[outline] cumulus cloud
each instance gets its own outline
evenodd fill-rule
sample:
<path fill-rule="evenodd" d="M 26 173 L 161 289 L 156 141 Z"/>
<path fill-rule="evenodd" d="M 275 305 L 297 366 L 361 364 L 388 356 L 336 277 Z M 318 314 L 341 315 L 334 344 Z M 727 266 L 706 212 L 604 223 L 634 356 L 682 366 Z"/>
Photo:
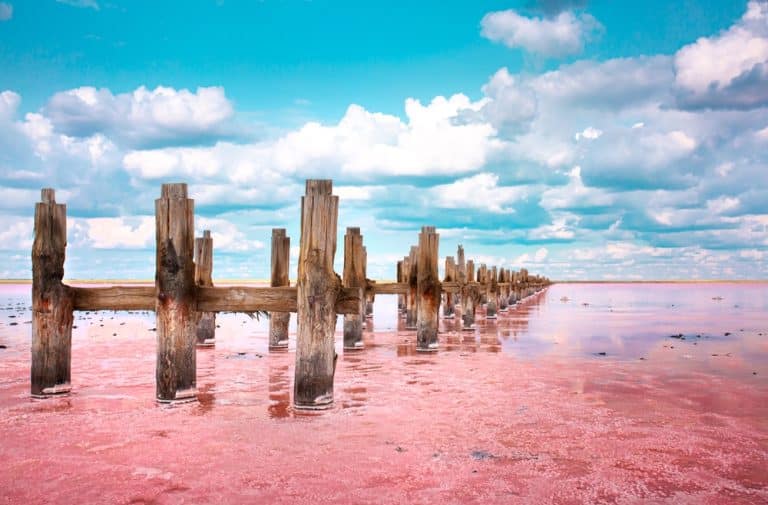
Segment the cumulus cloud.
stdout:
<path fill-rule="evenodd" d="M 493 41 L 500 42 L 511 48 L 522 48 L 530 52 L 547 56 L 562 56 L 580 53 L 583 49 L 584 43 L 602 27 L 598 21 L 587 13 L 577 14 L 571 11 L 564 11 L 552 18 L 526 17 L 511 9 L 503 11 L 492 12 L 485 15 L 481 22 L 483 36 Z"/>
<path fill-rule="evenodd" d="M 13 6 L 10 4 L 4 2 L 0 2 L 0 22 L 7 21 L 11 19 L 13 15 Z"/>
<path fill-rule="evenodd" d="M 681 48 L 675 55 L 674 60 L 680 105 L 690 108 L 752 108 L 768 104 L 768 2 L 752 0 L 747 4 L 747 11 L 737 23 L 717 36 L 700 38 L 694 43 Z"/>
<path fill-rule="evenodd" d="M 159 86 L 152 90 L 142 86 L 130 93 L 113 94 L 109 89 L 86 86 L 57 93 L 50 99 L 43 111 L 46 118 L 57 131 L 69 136 L 86 137 L 99 133 L 108 134 L 118 138 L 130 145 L 139 145 L 191 141 L 198 142 L 210 137 L 215 138 L 225 135 L 225 123 L 233 116 L 233 108 L 222 87 L 200 87 L 194 92 Z"/>
<path fill-rule="evenodd" d="M 523 186 L 500 186 L 498 175 L 490 173 L 481 173 L 470 177 L 463 178 L 449 184 L 438 185 L 430 189 L 430 195 L 437 207 L 451 208 L 480 209 L 495 213 L 511 213 L 516 212 L 511 205 L 527 195 L 527 188 Z"/>
<path fill-rule="evenodd" d="M 195 178 L 220 177 L 235 183 L 252 183 L 289 176 L 334 175 L 355 180 L 365 180 L 377 175 L 396 176 L 419 176 L 435 174 L 460 174 L 479 169 L 501 148 L 493 125 L 482 121 L 461 121 L 461 115 L 467 111 L 478 112 L 486 101 L 472 102 L 464 95 L 458 94 L 449 98 L 437 97 L 425 106 L 413 98 L 405 101 L 406 122 L 393 115 L 370 112 L 358 105 L 351 105 L 337 125 L 327 125 L 311 122 L 276 139 L 249 144 L 217 143 L 214 147 L 176 148 L 131 151 L 124 156 L 123 164 L 130 173 L 140 178 L 159 178 L 181 175 Z"/>

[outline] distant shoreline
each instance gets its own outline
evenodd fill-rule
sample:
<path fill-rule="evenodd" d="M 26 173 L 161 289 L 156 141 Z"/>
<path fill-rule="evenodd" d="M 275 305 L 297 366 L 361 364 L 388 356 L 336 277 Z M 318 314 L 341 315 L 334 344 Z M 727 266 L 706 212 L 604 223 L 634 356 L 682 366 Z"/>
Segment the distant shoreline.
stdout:
<path fill-rule="evenodd" d="M 768 279 L 759 279 L 737 280 L 727 279 L 723 280 L 715 279 L 706 279 L 702 280 L 692 279 L 674 279 L 672 280 L 566 280 L 552 281 L 553 284 L 743 284 L 768 283 Z M 65 279 L 64 284 L 83 284 L 87 285 L 94 284 L 120 285 L 135 284 L 154 284 L 154 280 L 148 279 Z M 269 279 L 215 279 L 214 284 L 270 284 Z M 0 279 L 0 285 L 15 284 L 32 284 L 32 279 Z M 390 280 L 380 280 L 377 282 L 395 282 Z M 295 285 L 295 280 L 291 279 L 291 285 Z"/>

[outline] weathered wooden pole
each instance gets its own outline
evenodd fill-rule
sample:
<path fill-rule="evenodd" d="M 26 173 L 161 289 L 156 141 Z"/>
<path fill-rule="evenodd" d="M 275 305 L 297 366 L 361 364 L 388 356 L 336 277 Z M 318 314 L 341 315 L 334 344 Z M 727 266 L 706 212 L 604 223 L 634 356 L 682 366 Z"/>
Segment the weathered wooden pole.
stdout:
<path fill-rule="evenodd" d="M 439 309 L 441 294 L 441 286 L 438 271 L 439 234 L 436 233 L 435 227 L 424 226 L 419 236 L 417 267 L 417 294 L 418 298 L 417 311 L 417 351 L 436 351 L 438 347 L 438 335 Z"/>
<path fill-rule="evenodd" d="M 476 300 L 479 296 L 478 287 L 470 283 L 474 281 L 474 264 L 473 260 L 468 260 L 466 263 L 466 278 L 468 279 L 468 283 L 464 285 L 462 292 L 462 312 L 463 330 L 467 331 L 472 330 L 475 320 L 475 306 Z"/>
<path fill-rule="evenodd" d="M 271 242 L 271 270 L 270 287 L 284 287 L 290 285 L 289 276 L 290 244 L 290 239 L 286 234 L 286 230 L 282 228 L 273 228 Z M 289 342 L 289 334 L 290 312 L 270 312 L 269 335 L 269 350 L 287 349 Z"/>
<path fill-rule="evenodd" d="M 195 268 L 195 285 L 199 287 L 208 287 L 213 286 L 212 278 L 213 258 L 213 241 L 209 230 L 204 230 L 203 237 L 199 237 L 195 238 L 194 256 Z M 197 324 L 196 337 L 196 342 L 198 347 L 207 347 L 215 345 L 215 312 L 200 312 Z"/>
<path fill-rule="evenodd" d="M 468 280 L 466 273 L 466 265 L 464 249 L 462 245 L 458 245 L 457 250 L 457 268 L 456 273 L 459 284 L 459 292 L 455 296 L 455 306 L 458 306 L 462 315 L 464 286 Z"/>
<path fill-rule="evenodd" d="M 499 287 L 499 294 L 498 298 L 499 302 L 499 312 L 508 312 L 509 282 L 509 269 L 501 268 L 499 275 L 499 282 L 504 285 Z"/>
<path fill-rule="evenodd" d="M 301 205 L 301 230 L 297 285 L 297 303 L 298 319 L 294 391 L 294 405 L 300 409 L 327 409 L 333 404 L 333 384 L 336 356 L 334 349 L 334 334 L 336 319 L 335 305 L 341 286 L 341 281 L 333 269 L 336 246 L 338 207 L 338 197 L 332 195 L 332 180 L 306 180 L 306 192 Z"/>
<path fill-rule="evenodd" d="M 410 280 L 411 262 L 410 256 L 405 256 L 403 259 L 403 277 L 401 282 L 409 284 Z M 402 317 L 407 318 L 408 310 L 410 306 L 409 304 L 412 303 L 410 295 L 410 287 L 403 296 L 404 307 L 403 308 Z M 406 327 L 408 326 L 406 323 Z"/>
<path fill-rule="evenodd" d="M 406 303 L 406 329 L 416 329 L 417 321 L 417 312 L 419 300 L 417 295 L 418 267 L 417 257 L 418 250 L 418 246 L 411 246 L 410 253 L 408 259 L 409 266 L 407 282 L 409 285 Z"/>
<path fill-rule="evenodd" d="M 498 291 L 497 270 L 497 266 L 492 266 L 492 268 L 486 272 L 487 288 L 487 297 L 486 318 L 493 319 L 497 319 L 497 303 Z"/>
<path fill-rule="evenodd" d="M 196 357 L 195 353 L 196 333 L 196 299 L 194 253 L 194 201 L 187 197 L 187 184 L 162 184 L 161 198 L 155 201 L 156 221 L 156 305 L 157 329 L 156 397 L 159 402 L 173 402 L 194 400 L 196 393 Z"/>
<path fill-rule="evenodd" d="M 403 270 L 404 262 L 405 261 L 401 260 L 397 262 L 396 275 L 396 283 L 403 283 L 404 279 Z M 402 294 L 398 294 L 398 311 L 401 312 L 405 309 L 405 296 Z"/>
<path fill-rule="evenodd" d="M 480 294 L 479 304 L 486 304 L 488 297 L 488 272 L 486 264 L 481 264 L 477 272 L 477 281 L 480 285 L 479 295 Z"/>
<path fill-rule="evenodd" d="M 445 260 L 445 271 L 444 280 L 447 282 L 457 281 L 456 266 L 453 256 L 447 256 Z M 444 318 L 453 318 L 455 315 L 455 295 L 451 292 L 445 292 L 445 303 L 443 313 Z"/>
<path fill-rule="evenodd" d="M 363 238 L 358 227 L 348 227 L 344 240 L 344 259 L 343 282 L 344 287 L 354 287 L 361 288 L 365 287 L 365 253 L 363 245 Z M 344 350 L 358 350 L 363 348 L 362 332 L 364 313 L 358 314 L 345 314 L 344 319 Z"/>
<path fill-rule="evenodd" d="M 67 240 L 66 235 L 66 204 L 56 204 L 54 190 L 46 188 L 41 191 L 41 202 L 35 204 L 34 237 L 32 252 L 32 268 L 33 274 L 32 295 L 31 395 L 36 398 L 43 398 L 52 395 L 70 392 L 71 366 L 71 333 L 73 321 L 73 299 L 71 289 L 62 283 Z"/>
<path fill-rule="evenodd" d="M 375 292 L 372 290 L 366 290 L 364 294 L 365 294 L 365 301 L 364 310 L 365 318 L 373 318 L 373 313 L 375 297 Z M 365 280 L 367 277 L 367 251 L 366 247 L 363 247 L 363 276 Z M 367 280 L 363 285 L 364 288 L 367 284 Z"/>

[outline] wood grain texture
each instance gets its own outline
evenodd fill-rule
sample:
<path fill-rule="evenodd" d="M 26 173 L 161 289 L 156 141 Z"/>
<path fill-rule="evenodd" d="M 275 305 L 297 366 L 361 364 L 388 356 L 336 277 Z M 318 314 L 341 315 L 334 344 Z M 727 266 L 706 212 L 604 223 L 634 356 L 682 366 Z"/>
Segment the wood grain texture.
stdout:
<path fill-rule="evenodd" d="M 366 286 L 365 267 L 366 256 L 363 245 L 363 238 L 358 227 L 348 227 L 344 239 L 344 254 L 343 287 L 349 287 L 362 288 Z M 362 332 L 365 313 L 362 311 L 356 314 L 348 314 L 344 315 L 343 342 L 344 348 L 350 350 L 363 348 Z"/>
<path fill-rule="evenodd" d="M 156 286 L 111 286 L 109 287 L 72 287 L 74 309 L 84 311 L 111 310 L 149 310 L 154 311 L 156 307 Z"/>
<path fill-rule="evenodd" d="M 196 382 L 196 326 L 195 301 L 196 289 L 194 279 L 195 272 L 194 259 L 194 202 L 187 198 L 187 184 L 162 184 L 161 198 L 155 201 L 156 219 L 156 300 L 157 332 L 156 395 L 158 401 L 169 402 L 194 398 Z"/>
<path fill-rule="evenodd" d="M 417 307 L 417 351 L 432 351 L 437 349 L 438 343 L 438 324 L 441 289 L 438 271 L 439 236 L 436 232 L 434 227 L 424 226 L 419 236 L 417 267 L 418 272 L 417 289 L 418 302 Z"/>
<path fill-rule="evenodd" d="M 32 396 L 41 397 L 62 392 L 68 392 L 71 376 L 71 333 L 73 321 L 73 298 L 71 289 L 62 283 L 67 240 L 66 235 L 66 205 L 55 203 L 55 194 L 53 189 L 47 188 L 41 191 L 41 202 L 35 204 L 34 229 L 34 237 L 31 256 L 33 273 L 32 292 L 31 392 Z"/>
<path fill-rule="evenodd" d="M 195 238 L 194 256 L 195 268 L 195 285 L 199 287 L 208 287 L 213 286 L 212 276 L 213 266 L 213 240 L 209 230 L 204 230 L 202 237 Z M 216 316 L 214 312 L 206 311 L 198 313 L 198 320 L 196 326 L 196 339 L 197 345 L 207 346 L 215 344 Z"/>
<path fill-rule="evenodd" d="M 281 228 L 276 228 L 272 230 L 271 255 L 271 274 L 270 285 L 273 287 L 286 287 L 290 285 L 289 276 L 290 243 L 290 239 L 286 234 L 286 230 Z M 272 311 L 270 314 L 269 329 L 269 347 L 272 349 L 284 349 L 288 347 L 289 339 L 288 331 L 290 320 L 290 311 Z"/>
<path fill-rule="evenodd" d="M 338 197 L 332 195 L 332 184 L 330 180 L 307 180 L 306 193 L 301 202 L 301 230 L 297 285 L 297 300 L 298 320 L 293 404 L 300 409 L 319 409 L 331 407 L 333 400 L 333 389 L 336 355 L 334 348 L 334 334 L 336 319 L 335 304 L 341 289 L 341 280 L 333 269 L 336 246 L 338 207 Z"/>

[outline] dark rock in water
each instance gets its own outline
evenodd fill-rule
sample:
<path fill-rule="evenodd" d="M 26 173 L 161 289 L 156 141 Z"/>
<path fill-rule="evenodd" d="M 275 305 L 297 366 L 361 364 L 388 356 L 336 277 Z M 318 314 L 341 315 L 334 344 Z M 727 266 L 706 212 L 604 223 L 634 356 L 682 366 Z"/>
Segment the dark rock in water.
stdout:
<path fill-rule="evenodd" d="M 639 360 L 646 360 L 646 358 L 644 357 L 640 357 Z"/>
<path fill-rule="evenodd" d="M 681 340 L 685 340 L 685 338 L 683 334 L 679 334 L 675 335 L 670 335 L 670 338 L 680 339 Z"/>
<path fill-rule="evenodd" d="M 404 452 L 407 450 L 400 446 L 398 446 L 394 449 L 398 452 Z"/>
<path fill-rule="evenodd" d="M 725 331 L 724 336 L 730 336 L 731 334 L 730 332 L 726 332 Z"/>
<path fill-rule="evenodd" d="M 8 324 L 10 325 L 8 326 L 14 326 L 19 324 L 16 322 L 12 322 Z"/>
<path fill-rule="evenodd" d="M 0 344 L 0 349 L 7 349 L 7 346 L 3 344 Z"/>
<path fill-rule="evenodd" d="M 471 457 L 476 460 L 482 460 L 493 459 L 497 457 L 489 452 L 480 450 L 476 450 L 471 452 Z"/>
<path fill-rule="evenodd" d="M 601 356 L 606 356 L 606 352 L 598 352 L 593 354 L 596 354 L 594 355 Z"/>
<path fill-rule="evenodd" d="M 752 374 L 754 375 L 757 375 L 757 372 L 755 371 L 754 370 Z"/>

